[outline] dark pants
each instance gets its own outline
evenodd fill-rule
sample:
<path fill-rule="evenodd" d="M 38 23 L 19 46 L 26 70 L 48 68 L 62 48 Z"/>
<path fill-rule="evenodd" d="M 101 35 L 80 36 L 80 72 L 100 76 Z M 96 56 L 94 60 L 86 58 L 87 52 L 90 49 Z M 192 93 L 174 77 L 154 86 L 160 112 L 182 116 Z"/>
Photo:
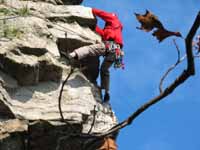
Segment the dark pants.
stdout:
<path fill-rule="evenodd" d="M 110 87 L 110 72 L 109 70 L 113 63 L 113 61 L 108 59 L 109 58 L 105 57 L 103 62 L 101 66 L 100 72 L 101 82 L 101 88 L 107 90 L 105 91 L 109 91 Z"/>
<path fill-rule="evenodd" d="M 97 85 L 97 80 L 99 73 L 99 65 L 100 63 L 99 56 L 89 56 L 87 57 L 82 60 L 81 59 L 81 63 L 83 66 L 87 66 L 85 67 L 87 68 L 82 71 L 89 81 L 96 85 Z"/>
<path fill-rule="evenodd" d="M 101 84 L 101 88 L 107 90 L 105 91 L 109 91 L 110 81 L 110 73 L 109 69 L 112 65 L 115 59 L 114 58 L 114 53 L 108 53 L 107 54 L 105 45 L 102 41 L 102 43 L 95 44 L 87 46 L 82 47 L 75 50 L 73 51 L 75 51 L 77 55 L 79 60 L 80 60 L 88 56 L 102 56 L 106 55 L 100 69 Z M 93 69 L 91 73 L 94 74 L 95 77 L 97 73 L 98 75 L 98 71 L 97 69 Z M 95 66 L 97 66 L 96 64 Z"/>

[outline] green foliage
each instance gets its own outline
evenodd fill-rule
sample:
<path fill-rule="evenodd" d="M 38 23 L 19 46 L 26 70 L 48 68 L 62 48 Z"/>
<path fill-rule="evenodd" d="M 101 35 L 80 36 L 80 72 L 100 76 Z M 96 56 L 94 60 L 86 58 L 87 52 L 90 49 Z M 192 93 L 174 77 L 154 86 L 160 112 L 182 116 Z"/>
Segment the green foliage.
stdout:
<path fill-rule="evenodd" d="M 22 36 L 22 31 L 19 31 L 21 30 L 13 26 L 5 26 L 3 30 L 3 37 L 12 39 L 15 38 L 20 38 L 21 34 Z"/>
<path fill-rule="evenodd" d="M 23 7 L 19 9 L 2 8 L 0 8 L 0 16 L 4 16 L 3 18 L 5 19 L 0 20 L 0 38 L 3 37 L 11 39 L 16 38 L 20 38 L 23 32 L 18 28 L 17 28 L 12 24 L 11 23 L 7 24 L 6 21 L 7 23 L 7 18 L 11 18 L 13 16 L 14 18 L 13 19 L 19 16 L 20 17 L 25 17 L 29 15 L 30 15 L 30 11 L 28 7 L 26 6 L 24 7 Z M 12 23 L 12 20 L 11 21 Z"/>
<path fill-rule="evenodd" d="M 10 9 L 4 8 L 0 8 L 0 15 L 12 15 L 13 13 Z"/>
<path fill-rule="evenodd" d="M 30 15 L 30 11 L 28 7 L 26 6 L 24 7 L 19 9 L 15 11 L 16 14 L 20 16 L 26 17 L 26 16 Z"/>
<path fill-rule="evenodd" d="M 24 17 L 28 16 L 29 14 L 30 16 L 30 11 L 28 7 L 26 6 L 23 7 L 19 9 L 14 10 L 6 8 L 0 8 L 0 16 L 3 15 L 18 15 Z"/>

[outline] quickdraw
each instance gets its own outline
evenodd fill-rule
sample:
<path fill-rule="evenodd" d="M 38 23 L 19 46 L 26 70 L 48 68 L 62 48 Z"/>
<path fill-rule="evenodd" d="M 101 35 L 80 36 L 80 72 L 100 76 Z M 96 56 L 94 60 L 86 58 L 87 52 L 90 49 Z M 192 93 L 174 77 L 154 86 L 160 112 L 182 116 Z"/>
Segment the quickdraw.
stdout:
<path fill-rule="evenodd" d="M 111 58 L 113 62 L 114 60 L 114 67 L 115 69 L 120 68 L 124 69 L 125 67 L 123 60 L 124 55 L 124 51 L 119 47 L 121 46 L 113 41 L 105 41 L 104 44 L 105 42 L 106 51 L 108 52 L 106 52 L 108 56 L 111 54 Z"/>
<path fill-rule="evenodd" d="M 125 67 L 123 60 L 124 55 L 124 51 L 120 49 L 116 49 L 115 51 L 115 55 L 114 68 L 120 68 L 124 69 Z"/>

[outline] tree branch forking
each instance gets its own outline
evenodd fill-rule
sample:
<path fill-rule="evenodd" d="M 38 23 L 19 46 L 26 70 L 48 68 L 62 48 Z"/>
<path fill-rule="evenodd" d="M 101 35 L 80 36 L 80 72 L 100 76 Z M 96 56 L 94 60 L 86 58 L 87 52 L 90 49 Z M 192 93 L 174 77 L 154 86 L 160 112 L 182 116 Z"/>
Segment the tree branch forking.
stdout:
<path fill-rule="evenodd" d="M 177 67 L 179 63 L 180 64 L 184 59 L 185 61 L 186 55 L 184 55 L 181 59 L 180 54 L 180 50 L 174 38 L 173 41 L 173 42 L 176 48 L 177 52 L 177 59 L 176 63 L 169 67 L 168 69 L 162 77 L 159 84 L 159 90 L 161 94 L 163 92 L 162 87 L 164 81 L 167 76 L 172 70 L 176 68 L 176 65 Z"/>
<path fill-rule="evenodd" d="M 159 89 L 160 93 L 164 91 L 162 89 L 163 83 L 168 74 L 174 69 L 182 62 L 186 59 L 187 55 L 186 57 L 186 53 L 184 56 L 180 57 L 180 50 L 178 45 L 175 40 L 174 38 L 173 41 L 173 42 L 176 48 L 177 52 L 177 60 L 175 64 L 171 65 L 162 77 L 159 84 Z M 198 51 L 197 54 L 194 55 L 194 58 L 199 58 L 200 56 L 198 53 L 199 53 Z"/>

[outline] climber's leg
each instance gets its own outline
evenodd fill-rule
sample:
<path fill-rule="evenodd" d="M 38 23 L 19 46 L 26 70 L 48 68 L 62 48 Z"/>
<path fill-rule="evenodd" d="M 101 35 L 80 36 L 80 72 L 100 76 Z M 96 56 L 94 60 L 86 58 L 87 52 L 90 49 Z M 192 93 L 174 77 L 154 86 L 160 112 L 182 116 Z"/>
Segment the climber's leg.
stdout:
<path fill-rule="evenodd" d="M 104 55 L 105 53 L 105 44 L 103 43 L 97 43 L 99 44 L 95 44 L 87 46 L 81 47 L 77 49 L 73 50 L 75 51 L 69 54 L 69 55 L 74 58 L 76 57 L 80 60 L 86 57 L 87 56 L 97 56 Z"/>

